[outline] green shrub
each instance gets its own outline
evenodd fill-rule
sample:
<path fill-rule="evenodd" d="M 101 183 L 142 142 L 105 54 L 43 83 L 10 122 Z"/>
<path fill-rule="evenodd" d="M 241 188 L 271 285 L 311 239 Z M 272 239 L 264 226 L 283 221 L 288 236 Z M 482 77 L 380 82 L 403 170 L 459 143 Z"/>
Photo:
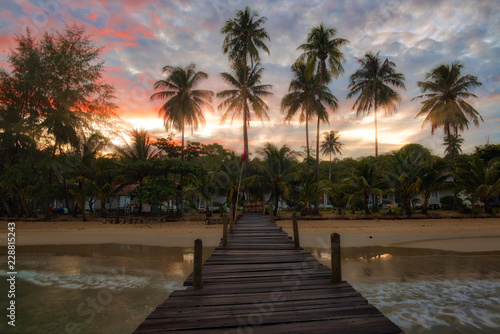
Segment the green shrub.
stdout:
<path fill-rule="evenodd" d="M 450 196 L 445 196 L 441 197 L 440 202 L 442 206 L 443 209 L 449 210 L 453 210 L 458 208 L 463 207 L 463 201 L 461 198 L 448 195 Z"/>

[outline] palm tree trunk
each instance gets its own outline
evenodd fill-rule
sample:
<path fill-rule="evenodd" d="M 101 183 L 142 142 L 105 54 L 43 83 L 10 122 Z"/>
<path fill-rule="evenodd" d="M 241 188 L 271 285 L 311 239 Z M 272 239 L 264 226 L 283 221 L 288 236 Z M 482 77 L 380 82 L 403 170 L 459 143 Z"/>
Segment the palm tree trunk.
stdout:
<path fill-rule="evenodd" d="M 247 48 L 245 43 L 243 52 L 244 56 L 243 62 L 244 70 L 243 90 L 243 94 L 244 111 L 243 109 L 244 115 L 243 114 L 244 122 L 244 143 L 245 165 L 245 176 L 248 177 L 248 158 L 249 154 L 248 141 L 248 133 L 247 124 L 249 116 L 248 114 L 249 112 L 247 102 L 247 95 L 246 97 L 247 89 Z"/>
<path fill-rule="evenodd" d="M 245 177 L 248 177 L 248 167 L 249 153 L 248 134 L 248 123 L 247 125 L 248 119 L 248 112 L 246 106 L 245 107 L 244 113 L 245 112 L 243 128 L 244 146 L 244 153 L 245 173 Z"/>
<path fill-rule="evenodd" d="M 306 111 L 306 147 L 307 157 L 307 161 L 309 161 L 310 157 L 309 139 L 308 124 L 308 115 Z"/>
<path fill-rule="evenodd" d="M 376 102 L 376 98 L 375 101 L 375 109 L 374 113 L 375 123 L 375 157 L 378 157 L 378 134 L 377 117 L 377 113 Z"/>
<path fill-rule="evenodd" d="M 428 205 L 430 196 L 430 192 L 428 195 L 426 193 L 424 197 L 424 202 L 422 206 L 422 214 L 423 214 L 427 215 L 428 211 Z"/>
<path fill-rule="evenodd" d="M 10 218 L 12 217 L 12 213 L 9 205 L 5 199 L 2 200 L 2 201 L 5 209 L 7 213 L 9 219 Z"/>
<path fill-rule="evenodd" d="M 330 167 L 329 170 L 329 180 L 331 183 L 331 176 L 332 164 L 331 151 L 329 155 L 330 156 L 329 167 Z"/>
<path fill-rule="evenodd" d="M 178 205 L 177 207 L 182 214 L 183 204 L 183 192 L 182 194 L 183 188 L 183 171 L 181 171 L 180 176 L 180 187 L 181 193 L 179 194 Z M 185 133 L 184 130 L 185 130 L 184 123 L 184 117 L 183 115 L 182 130 L 182 139 L 181 146 L 182 144 L 181 151 L 181 161 L 184 161 L 184 151 L 185 153 L 184 138 Z M 140 205 L 140 212 L 142 212 L 142 202 Z"/>
<path fill-rule="evenodd" d="M 407 215 L 411 215 L 411 207 L 410 198 L 409 196 L 405 196 L 404 202 L 405 210 Z"/>
<path fill-rule="evenodd" d="M 317 127 L 316 146 L 316 160 L 315 177 L 316 183 L 318 186 L 319 182 L 319 143 L 320 123 L 320 116 L 318 115 Z M 319 193 L 316 197 L 315 202 L 315 213 L 319 213 Z"/>
<path fill-rule="evenodd" d="M 369 194 L 368 196 L 364 196 L 364 202 L 365 214 L 371 214 L 371 213 L 368 206 Z"/>

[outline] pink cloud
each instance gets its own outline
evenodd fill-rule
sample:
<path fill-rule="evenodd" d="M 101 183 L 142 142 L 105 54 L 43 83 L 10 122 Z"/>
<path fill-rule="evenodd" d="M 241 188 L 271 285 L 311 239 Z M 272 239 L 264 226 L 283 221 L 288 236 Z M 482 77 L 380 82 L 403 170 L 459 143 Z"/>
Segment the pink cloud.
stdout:
<path fill-rule="evenodd" d="M 99 15 L 98 14 L 94 12 L 94 13 L 89 14 L 85 16 L 87 19 L 93 22 L 95 22 L 99 17 Z"/>

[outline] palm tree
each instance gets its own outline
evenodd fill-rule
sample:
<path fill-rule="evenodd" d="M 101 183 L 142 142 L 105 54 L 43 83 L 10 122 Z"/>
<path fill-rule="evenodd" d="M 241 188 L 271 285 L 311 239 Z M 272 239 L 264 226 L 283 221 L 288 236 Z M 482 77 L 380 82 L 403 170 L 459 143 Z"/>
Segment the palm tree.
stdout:
<path fill-rule="evenodd" d="M 479 126 L 479 121 L 484 121 L 478 111 L 464 100 L 472 97 L 476 98 L 478 97 L 468 91 L 482 85 L 476 76 L 470 75 L 461 76 L 461 69 L 465 66 L 459 62 L 453 62 L 451 66 L 445 65 L 441 65 L 436 67 L 430 72 L 426 74 L 425 81 L 416 82 L 423 94 L 418 96 L 413 99 L 425 99 L 422 102 L 422 108 L 416 117 L 425 117 L 422 127 L 427 123 L 431 123 L 431 134 L 433 134 L 437 128 L 443 127 L 445 136 L 453 135 L 456 137 L 459 131 L 463 131 L 468 128 L 471 121 L 474 125 Z"/>
<path fill-rule="evenodd" d="M 346 178 L 343 182 L 346 185 L 344 189 L 348 192 L 352 194 L 351 199 L 358 197 L 363 198 L 365 214 L 371 214 L 369 207 L 369 201 L 370 195 L 381 195 L 382 191 L 381 187 L 383 182 L 380 175 L 380 169 L 374 158 L 363 158 L 354 162 Z M 374 202 L 372 206 L 376 206 Z"/>
<path fill-rule="evenodd" d="M 321 153 L 324 155 L 329 154 L 330 165 L 329 172 L 329 180 L 331 183 L 331 170 L 332 158 L 332 154 L 341 154 L 343 143 L 339 142 L 340 135 L 339 133 L 333 130 L 329 132 L 324 132 L 324 140 L 321 145 Z"/>
<path fill-rule="evenodd" d="M 236 18 L 227 20 L 220 32 L 225 36 L 222 47 L 224 54 L 229 54 L 229 58 L 233 63 L 233 67 L 241 67 L 242 75 L 239 81 L 242 85 L 241 94 L 241 100 L 247 101 L 247 87 L 249 72 L 256 68 L 253 64 L 260 62 L 259 48 L 270 54 L 270 52 L 264 42 L 265 39 L 270 40 L 266 30 L 262 27 L 266 20 L 266 17 L 259 17 L 258 13 L 253 11 L 247 6 L 244 11 L 241 10 L 236 13 Z M 248 147 L 247 125 L 246 120 L 249 119 L 249 109 L 245 102 L 242 109 L 244 123 L 243 127 L 244 133 L 244 159 L 249 152 Z M 245 159 L 245 169 L 248 172 L 248 159 Z M 248 57 L 251 62 L 251 66 L 248 66 Z"/>
<path fill-rule="evenodd" d="M 492 213 L 491 203 L 489 201 L 491 198 L 500 194 L 500 161 L 498 158 L 490 160 L 487 164 L 477 156 L 473 156 L 471 160 L 458 170 L 458 179 L 463 189 L 464 189 L 470 194 L 474 196 L 484 203 L 486 213 Z"/>
<path fill-rule="evenodd" d="M 199 125 L 205 123 L 202 107 L 213 111 L 213 107 L 210 105 L 214 92 L 207 90 L 201 90 L 195 89 L 202 81 L 208 78 L 208 75 L 204 72 L 196 70 L 195 64 L 191 64 L 184 68 L 171 66 L 165 66 L 162 71 L 168 75 L 166 79 L 155 82 L 154 86 L 155 90 L 160 89 L 164 90 L 154 93 L 150 98 L 152 101 L 160 99 L 162 100 L 167 99 L 160 109 L 159 114 L 163 116 L 164 121 L 164 125 L 167 131 L 172 128 L 181 131 L 182 135 L 182 147 L 184 150 L 184 142 L 185 124 L 191 126 L 191 130 L 197 129 Z"/>
<path fill-rule="evenodd" d="M 339 48 L 347 44 L 349 41 L 342 38 L 336 38 L 336 30 L 332 28 L 326 28 L 322 23 L 319 26 L 313 27 L 307 38 L 307 43 L 301 45 L 297 48 L 305 52 L 298 58 L 301 60 L 306 59 L 306 77 L 311 79 L 316 71 L 316 79 L 321 86 L 329 83 L 332 77 L 337 78 L 342 74 L 344 70 L 342 64 L 345 59 L 343 54 Z M 318 113 L 316 144 L 316 182 L 319 183 L 319 144 L 320 124 L 321 118 Z M 337 106 L 336 99 L 334 104 L 330 105 L 334 111 Z M 319 101 L 323 100 L 320 92 Z"/>
<path fill-rule="evenodd" d="M 264 158 L 263 163 L 264 166 L 263 171 L 264 182 L 270 190 L 275 202 L 274 209 L 274 215 L 277 214 L 279 199 L 288 199 L 291 189 L 291 181 L 295 180 L 297 175 L 294 170 L 297 164 L 295 152 L 290 149 L 286 144 L 279 148 L 268 142 L 258 153 Z"/>
<path fill-rule="evenodd" d="M 315 114 L 320 116 L 322 122 L 328 122 L 328 115 L 319 100 L 320 96 L 327 105 L 332 103 L 327 101 L 337 101 L 326 85 L 321 85 L 312 77 L 307 78 L 306 71 L 306 66 L 304 62 L 299 60 L 291 67 L 293 78 L 288 88 L 289 93 L 284 96 L 281 102 L 281 112 L 286 113 L 284 120 L 290 122 L 300 109 L 299 122 L 301 123 L 305 122 L 306 128 L 306 145 L 307 161 L 310 157 L 309 140 L 309 135 L 308 126 L 309 122 Z"/>
<path fill-rule="evenodd" d="M 427 157 L 430 155 L 428 150 L 422 146 L 417 144 L 409 144 L 404 146 L 398 151 L 395 152 L 385 160 L 387 164 L 387 171 L 386 176 L 393 188 L 402 198 L 406 214 L 411 216 L 411 199 L 420 192 L 422 181 L 421 177 L 423 168 Z"/>
<path fill-rule="evenodd" d="M 422 213 L 427 215 L 428 206 L 430 198 L 433 192 L 440 190 L 443 186 L 445 181 L 448 176 L 445 172 L 447 165 L 444 159 L 437 157 L 432 156 L 429 154 L 423 162 L 421 173 L 421 179 L 420 190 L 424 200 L 422 207 Z"/>
<path fill-rule="evenodd" d="M 449 157 L 453 162 L 455 159 L 455 157 L 462 153 L 461 145 L 462 145 L 464 141 L 460 134 L 450 134 L 446 136 L 445 136 L 443 140 L 443 145 L 447 146 L 446 147 L 445 150 L 446 156 L 444 157 Z"/>
<path fill-rule="evenodd" d="M 243 117 L 243 135 L 245 150 L 245 154 L 248 155 L 248 128 L 251 119 L 250 114 L 250 106 L 257 118 L 262 121 L 264 119 L 269 120 L 268 112 L 269 108 L 263 98 L 274 95 L 269 91 L 273 86 L 266 84 L 260 84 L 262 75 L 264 69 L 260 67 L 258 62 L 253 68 L 245 68 L 238 64 L 234 64 L 232 73 L 225 72 L 221 74 L 222 79 L 234 89 L 225 90 L 217 93 L 217 97 L 225 100 L 218 106 L 219 111 L 226 108 L 221 121 L 224 122 L 227 118 L 231 117 L 231 121 L 238 117 Z M 246 174 L 248 171 L 248 159 L 245 159 L 245 166 Z"/>
<path fill-rule="evenodd" d="M 401 97 L 391 86 L 405 89 L 405 78 L 403 74 L 397 72 L 395 63 L 386 59 L 382 62 L 378 53 L 374 55 L 371 51 L 366 53 L 363 58 L 357 60 L 361 67 L 350 78 L 349 92 L 347 98 L 351 98 L 359 94 L 353 106 L 353 109 L 357 108 L 357 117 L 361 114 L 368 114 L 373 107 L 374 112 L 375 130 L 375 157 L 378 157 L 378 143 L 377 112 L 380 107 L 384 108 L 386 115 L 396 111 L 398 105 L 401 101 Z"/>

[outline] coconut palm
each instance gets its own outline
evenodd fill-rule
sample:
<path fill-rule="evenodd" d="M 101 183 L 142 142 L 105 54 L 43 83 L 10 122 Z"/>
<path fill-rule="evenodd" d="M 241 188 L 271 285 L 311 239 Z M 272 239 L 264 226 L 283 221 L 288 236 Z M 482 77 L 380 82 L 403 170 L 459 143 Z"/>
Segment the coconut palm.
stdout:
<path fill-rule="evenodd" d="M 447 146 L 446 147 L 445 150 L 446 156 L 444 157 L 449 157 L 453 162 L 455 159 L 455 157 L 462 153 L 461 145 L 462 145 L 464 141 L 460 134 L 450 134 L 446 136 L 445 136 L 443 140 L 443 145 Z"/>
<path fill-rule="evenodd" d="M 285 114 L 285 121 L 290 122 L 300 109 L 299 122 L 301 123 L 305 122 L 306 128 L 306 147 L 307 161 L 310 157 L 309 138 L 308 124 L 314 115 L 319 115 L 322 122 L 328 122 L 328 115 L 325 109 L 320 102 L 320 94 L 324 104 L 332 104 L 327 101 L 337 101 L 326 85 L 321 85 L 316 81 L 314 77 L 307 78 L 306 71 L 306 66 L 304 62 L 299 60 L 291 67 L 293 78 L 289 86 L 288 92 L 283 98 L 281 102 L 281 112 Z"/>
<path fill-rule="evenodd" d="M 386 177 L 392 187 L 402 198 L 405 211 L 407 215 L 411 215 L 411 199 L 420 192 L 422 181 L 422 172 L 426 159 L 430 155 L 428 150 L 422 146 L 417 144 L 409 144 L 404 146 L 398 151 L 396 151 L 385 160 L 387 169 Z"/>
<path fill-rule="evenodd" d="M 329 181 L 331 181 L 331 172 L 332 158 L 332 154 L 342 154 L 342 149 L 343 143 L 339 142 L 340 134 L 333 130 L 328 132 L 324 132 L 324 140 L 321 145 L 321 153 L 324 155 L 328 154 L 330 163 L 329 174 Z"/>
<path fill-rule="evenodd" d="M 244 11 L 240 10 L 236 13 L 236 18 L 227 20 L 225 24 L 221 29 L 221 34 L 225 35 L 222 48 L 224 54 L 228 54 L 229 58 L 233 63 L 233 67 L 241 67 L 242 75 L 240 82 L 242 83 L 241 97 L 244 102 L 247 98 L 247 86 L 249 72 L 255 69 L 254 64 L 260 62 L 259 48 L 270 54 L 270 52 L 264 42 L 265 39 L 270 40 L 266 30 L 262 27 L 266 20 L 266 17 L 257 17 L 260 15 L 247 6 Z M 244 144 L 245 158 L 249 152 L 248 148 L 247 123 L 244 121 L 248 119 L 249 111 L 248 106 L 243 103 L 244 127 L 243 125 L 244 135 Z M 245 169 L 248 171 L 248 159 L 245 159 Z M 251 60 L 251 66 L 248 66 L 248 60 Z"/>
<path fill-rule="evenodd" d="M 257 62 L 253 68 L 245 67 L 235 63 L 232 69 L 232 73 L 225 72 L 221 74 L 222 79 L 233 88 L 231 89 L 222 91 L 217 93 L 217 97 L 225 100 L 217 107 L 220 110 L 226 109 L 221 121 L 224 122 L 231 116 L 231 122 L 236 118 L 243 118 L 243 136 L 245 148 L 245 153 L 248 154 L 248 127 L 251 121 L 250 112 L 250 106 L 257 118 L 262 121 L 265 119 L 269 120 L 268 112 L 269 108 L 264 100 L 264 98 L 274 95 L 269 91 L 273 86 L 266 84 L 260 84 L 262 75 L 264 70 Z M 248 159 L 245 159 L 245 166 L 248 166 Z"/>
<path fill-rule="evenodd" d="M 348 40 L 335 37 L 337 32 L 332 28 L 327 28 L 322 23 L 319 26 L 313 27 L 307 38 L 307 43 L 303 44 L 298 47 L 303 53 L 298 60 L 306 60 L 306 78 L 312 78 L 315 71 L 315 77 L 320 85 L 326 85 L 331 81 L 332 77 L 336 78 L 340 76 L 344 70 L 342 64 L 345 60 L 344 56 L 339 48 L 347 44 Z M 316 142 L 316 182 L 319 182 L 319 144 L 320 124 L 321 118 L 318 114 Z M 336 102 L 330 106 L 334 111 L 337 106 Z M 318 100 L 322 101 L 321 92 Z"/>
<path fill-rule="evenodd" d="M 442 188 L 448 176 L 445 172 L 447 167 L 447 165 L 444 159 L 438 157 L 432 156 L 429 154 L 423 162 L 421 172 L 420 171 L 421 177 L 420 191 L 424 200 L 422 207 L 422 213 L 427 215 L 428 206 L 431 195 Z"/>
<path fill-rule="evenodd" d="M 277 214 L 279 199 L 288 199 L 291 189 L 291 181 L 296 180 L 297 174 L 294 170 L 298 162 L 296 156 L 295 152 L 290 149 L 286 144 L 279 148 L 273 144 L 268 143 L 258 152 L 263 158 L 263 177 L 267 187 L 271 190 L 272 197 L 274 198 L 274 215 Z"/>
<path fill-rule="evenodd" d="M 197 71 L 195 64 L 190 64 L 184 68 L 165 65 L 163 72 L 168 75 L 166 79 L 155 82 L 154 86 L 155 90 L 162 89 L 162 91 L 154 93 L 150 98 L 152 101 L 168 99 L 160 108 L 159 115 L 163 116 L 164 124 L 166 130 L 175 129 L 181 131 L 182 137 L 182 146 L 184 149 L 184 141 L 185 125 L 190 126 L 192 131 L 205 123 L 203 112 L 203 108 L 213 111 L 211 104 L 214 91 L 194 89 L 203 81 L 209 77 L 205 72 Z"/>
<path fill-rule="evenodd" d="M 422 101 L 422 107 L 416 117 L 425 117 L 422 127 L 429 123 L 431 124 L 431 134 L 433 134 L 437 128 L 443 127 L 445 136 L 453 135 L 457 135 L 459 131 L 463 131 L 468 128 L 471 122 L 477 126 L 483 119 L 477 110 L 464 100 L 478 97 L 468 91 L 474 88 L 482 85 L 476 76 L 470 75 L 461 76 L 461 69 L 465 66 L 458 62 L 453 62 L 451 66 L 447 65 L 441 65 L 436 67 L 430 72 L 426 74 L 425 81 L 419 81 L 417 84 L 423 94 L 418 96 L 413 99 L 426 99 Z"/>
<path fill-rule="evenodd" d="M 461 167 L 458 172 L 458 176 L 459 184 L 470 194 L 474 196 L 484 203 L 486 213 L 493 213 L 490 201 L 491 198 L 500 194 L 500 161 L 498 158 L 490 160 L 487 164 L 477 156 L 473 156 L 472 159 L 462 166 Z"/>
<path fill-rule="evenodd" d="M 362 158 L 352 162 L 352 166 L 349 171 L 344 181 L 346 192 L 352 194 L 351 199 L 362 198 L 364 202 L 364 206 L 365 214 L 371 214 L 369 207 L 369 199 L 371 195 L 382 195 L 382 187 L 383 181 L 380 174 L 380 169 L 374 158 Z"/>
<path fill-rule="evenodd" d="M 357 110 L 357 116 L 368 114 L 372 108 L 374 112 L 375 132 L 375 157 L 378 157 L 378 142 L 377 113 L 379 108 L 384 108 L 386 116 L 396 111 L 398 105 L 401 101 L 400 95 L 391 86 L 405 89 L 405 78 L 403 74 L 397 72 L 395 63 L 386 58 L 383 62 L 379 57 L 379 53 L 374 55 L 371 51 L 366 53 L 364 57 L 357 60 L 361 67 L 355 73 L 351 75 L 349 87 L 350 91 L 347 96 L 348 99 L 358 96 L 352 108 Z"/>

